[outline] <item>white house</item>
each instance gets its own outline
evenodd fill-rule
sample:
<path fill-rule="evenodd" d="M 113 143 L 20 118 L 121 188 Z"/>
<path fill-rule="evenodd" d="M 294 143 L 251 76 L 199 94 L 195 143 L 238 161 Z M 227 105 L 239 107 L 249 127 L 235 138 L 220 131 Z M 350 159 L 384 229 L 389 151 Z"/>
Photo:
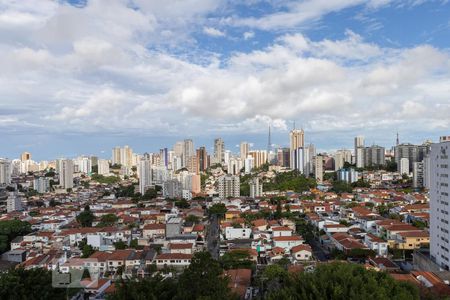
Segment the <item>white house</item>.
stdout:
<path fill-rule="evenodd" d="M 302 245 L 295 246 L 291 248 L 291 253 L 294 259 L 295 259 L 298 261 L 304 261 L 311 260 L 312 258 L 312 250 L 310 246 L 306 244 L 302 244 Z"/>
<path fill-rule="evenodd" d="M 252 232 L 250 228 L 240 228 L 226 227 L 225 230 L 225 238 L 228 239 L 246 239 L 250 238 L 251 232 Z"/>
<path fill-rule="evenodd" d="M 380 256 L 387 256 L 388 252 L 388 242 L 370 233 L 368 233 L 365 237 L 364 242 L 367 246 L 369 249 L 373 250 Z"/>
<path fill-rule="evenodd" d="M 290 249 L 293 247 L 303 244 L 303 241 L 301 237 L 299 236 L 281 236 L 277 237 L 274 237 L 273 240 L 274 247 L 279 247 L 284 248 L 286 252 L 291 250 Z"/>

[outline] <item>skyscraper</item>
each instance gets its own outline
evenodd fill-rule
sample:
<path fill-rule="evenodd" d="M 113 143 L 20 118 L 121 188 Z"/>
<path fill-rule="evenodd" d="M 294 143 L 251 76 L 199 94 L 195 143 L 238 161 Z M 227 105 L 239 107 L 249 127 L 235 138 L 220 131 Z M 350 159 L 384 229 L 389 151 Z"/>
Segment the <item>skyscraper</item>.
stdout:
<path fill-rule="evenodd" d="M 362 136 L 356 136 L 354 140 L 355 161 L 356 167 L 359 168 L 363 168 L 364 166 L 364 137 Z"/>
<path fill-rule="evenodd" d="M 60 159 L 59 162 L 59 184 L 62 188 L 66 189 L 73 188 L 73 179 L 74 165 L 72 160 L 68 159 Z"/>
<path fill-rule="evenodd" d="M 194 145 L 192 139 L 185 139 L 183 143 L 182 154 L 182 161 L 183 167 L 187 167 L 188 164 L 191 158 L 195 155 L 194 150 Z"/>
<path fill-rule="evenodd" d="M 290 133 L 289 135 L 290 139 L 290 165 L 291 169 L 295 169 L 296 165 L 295 154 L 297 150 L 297 149 L 301 148 L 303 149 L 305 144 L 304 141 L 304 133 L 303 129 L 299 130 L 297 129 L 293 129 Z"/>
<path fill-rule="evenodd" d="M 214 140 L 214 163 L 217 163 L 222 164 L 224 161 L 224 156 L 225 148 L 224 141 L 221 139 L 223 138 L 218 138 Z"/>
<path fill-rule="evenodd" d="M 15 211 L 19 211 L 22 210 L 22 205 L 20 197 L 17 194 L 17 192 L 9 192 L 9 194 L 6 202 L 7 210 L 8 213 Z"/>
<path fill-rule="evenodd" d="M 258 177 L 256 177 L 249 181 L 250 189 L 250 197 L 252 198 L 261 197 L 262 195 L 263 190 L 263 186 Z"/>
<path fill-rule="evenodd" d="M 448 271 L 450 268 L 450 207 L 450 160 L 449 156 L 450 152 L 450 137 L 441 137 L 440 143 L 432 144 L 430 153 L 431 167 L 430 205 L 430 253 L 431 259 L 435 262 L 442 268 Z"/>
<path fill-rule="evenodd" d="M 12 170 L 11 167 L 11 163 L 9 160 L 5 159 L 0 159 L 0 186 L 3 185 L 9 185 L 11 182 L 11 174 Z"/>
<path fill-rule="evenodd" d="M 150 160 L 144 158 L 139 161 L 138 166 L 139 186 L 139 192 L 143 195 L 144 195 L 146 191 L 152 184 L 152 171 L 151 164 Z"/>
<path fill-rule="evenodd" d="M 396 145 L 394 149 L 395 162 L 397 163 L 398 170 L 400 173 L 400 163 L 402 158 L 407 158 L 409 162 L 409 169 L 412 170 L 414 162 L 422 162 L 425 157 L 430 151 L 430 144 L 426 143 L 419 145 L 415 145 L 407 143 Z"/>
<path fill-rule="evenodd" d="M 198 171 L 201 172 L 205 172 L 209 166 L 208 165 L 208 157 L 206 149 L 204 146 L 203 146 L 196 150 L 197 161 L 198 163 Z"/>
<path fill-rule="evenodd" d="M 31 160 L 31 153 L 27 152 L 24 152 L 22 153 L 20 158 L 22 162 L 29 160 Z"/>
<path fill-rule="evenodd" d="M 320 184 L 323 183 L 324 164 L 324 158 L 322 155 L 318 155 L 315 157 L 314 164 L 314 173 L 316 181 Z"/>
<path fill-rule="evenodd" d="M 239 176 L 237 176 L 228 174 L 220 177 L 219 178 L 218 182 L 219 198 L 224 199 L 228 198 L 229 197 L 239 197 L 240 195 L 240 180 Z"/>
<path fill-rule="evenodd" d="M 240 145 L 240 156 L 241 160 L 245 160 L 246 159 L 249 152 L 249 143 L 247 142 L 241 142 Z"/>
<path fill-rule="evenodd" d="M 107 160 L 103 159 L 98 159 L 97 164 L 98 170 L 98 174 L 101 175 L 106 175 L 110 173 L 109 166 L 109 162 Z"/>
<path fill-rule="evenodd" d="M 363 153 L 364 163 L 364 167 L 371 166 L 376 166 L 385 165 L 385 148 L 380 146 L 374 145 L 373 146 L 362 148 L 364 149 Z"/>

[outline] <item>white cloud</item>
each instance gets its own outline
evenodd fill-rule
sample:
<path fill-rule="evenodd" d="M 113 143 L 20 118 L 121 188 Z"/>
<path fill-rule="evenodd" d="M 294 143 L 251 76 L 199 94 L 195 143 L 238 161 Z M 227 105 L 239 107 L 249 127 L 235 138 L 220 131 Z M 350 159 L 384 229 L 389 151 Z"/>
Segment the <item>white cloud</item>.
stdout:
<path fill-rule="evenodd" d="M 212 27 L 204 27 L 203 30 L 204 33 L 210 36 L 215 37 L 222 37 L 226 35 L 225 32 L 224 32 Z"/>
<path fill-rule="evenodd" d="M 248 40 L 254 38 L 255 34 L 253 31 L 247 31 L 243 33 L 243 36 L 244 40 Z"/>

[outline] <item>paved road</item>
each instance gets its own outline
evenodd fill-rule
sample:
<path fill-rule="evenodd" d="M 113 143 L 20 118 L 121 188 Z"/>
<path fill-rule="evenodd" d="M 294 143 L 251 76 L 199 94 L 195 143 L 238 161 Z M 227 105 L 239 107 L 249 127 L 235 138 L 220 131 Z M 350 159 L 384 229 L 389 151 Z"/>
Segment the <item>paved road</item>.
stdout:
<path fill-rule="evenodd" d="M 311 242 L 311 249 L 312 247 L 314 257 L 320 261 L 327 261 L 327 255 L 326 253 L 319 242 L 315 240 Z"/>
<path fill-rule="evenodd" d="M 220 245 L 219 234 L 219 221 L 216 215 L 214 215 L 210 217 L 206 240 L 207 240 L 207 248 L 212 257 L 217 260 L 219 257 L 219 249 Z"/>

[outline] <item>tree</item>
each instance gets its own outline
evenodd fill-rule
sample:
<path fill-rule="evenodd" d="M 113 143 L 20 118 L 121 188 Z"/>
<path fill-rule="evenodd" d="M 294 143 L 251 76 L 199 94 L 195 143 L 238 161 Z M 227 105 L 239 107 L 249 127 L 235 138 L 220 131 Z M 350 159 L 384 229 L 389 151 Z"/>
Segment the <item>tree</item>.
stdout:
<path fill-rule="evenodd" d="M 4 221 L 0 221 L 0 254 L 8 250 L 9 250 L 11 241 L 18 236 L 22 236 L 27 234 L 31 232 L 31 227 L 30 223 L 17 220 L 6 220 Z"/>
<path fill-rule="evenodd" d="M 225 204 L 221 203 L 217 203 L 213 205 L 208 210 L 210 215 L 213 215 L 224 216 L 227 211 Z"/>
<path fill-rule="evenodd" d="M 118 220 L 118 216 L 114 214 L 110 213 L 110 214 L 103 215 L 100 220 L 99 227 L 111 226 L 115 224 Z"/>
<path fill-rule="evenodd" d="M 175 206 L 182 209 L 189 208 L 190 206 L 189 202 L 185 199 L 182 199 L 175 201 Z"/>
<path fill-rule="evenodd" d="M 195 224 L 199 223 L 200 222 L 200 218 L 198 216 L 192 215 L 188 215 L 185 219 L 186 222 L 191 222 Z"/>
<path fill-rule="evenodd" d="M 151 188 L 150 188 L 148 189 L 147 189 L 142 197 L 142 199 L 146 200 L 150 200 L 156 198 L 157 196 L 157 191 L 155 189 Z"/>
<path fill-rule="evenodd" d="M 166 300 L 174 299 L 177 292 L 177 288 L 176 281 L 171 278 L 163 278 L 160 274 L 156 274 L 152 276 L 135 280 L 124 281 L 123 279 L 116 283 L 116 288 L 114 293 L 106 298 L 108 300 L 139 300 L 143 299 Z"/>
<path fill-rule="evenodd" d="M 244 249 L 240 250 L 239 248 L 239 250 L 235 250 L 227 252 L 220 258 L 220 262 L 223 268 L 227 270 L 230 269 L 239 269 L 243 268 L 245 269 L 249 269 L 253 268 L 253 263 L 251 260 L 250 254 L 248 250 Z"/>
<path fill-rule="evenodd" d="M 124 242 L 120 240 L 114 243 L 114 245 L 116 250 L 122 250 L 127 248 L 127 244 Z"/>
<path fill-rule="evenodd" d="M 33 300 L 48 299 L 66 299 L 66 289 L 60 288 L 52 288 L 52 273 L 42 268 L 39 268 L 28 270 L 21 268 L 11 269 L 6 272 L 0 272 L 0 299 L 8 300 L 25 299 Z"/>
<path fill-rule="evenodd" d="M 233 299 L 233 297 L 228 286 L 229 281 L 228 278 L 223 276 L 223 271 L 218 262 L 214 260 L 208 252 L 197 252 L 193 257 L 189 266 L 180 276 L 178 282 L 178 292 L 175 299 L 191 300 L 200 299 L 214 299 L 218 300 Z"/>
<path fill-rule="evenodd" d="M 332 185 L 332 191 L 339 194 L 344 193 L 351 193 L 353 190 L 351 185 L 344 181 L 334 181 Z"/>
<path fill-rule="evenodd" d="M 142 248 L 142 246 L 139 246 L 138 241 L 138 239 L 135 239 L 131 240 L 130 244 L 130 248 L 137 249 Z"/>
<path fill-rule="evenodd" d="M 352 300 L 361 299 L 397 299 L 401 300 L 414 299 L 419 300 L 419 292 L 418 288 L 410 283 L 396 281 L 388 274 L 384 272 L 378 272 L 364 269 L 361 265 L 337 262 L 318 266 L 314 272 L 307 272 L 297 275 L 293 275 L 279 290 L 271 292 L 267 295 L 266 299 L 331 299 L 341 300 L 348 299 Z"/>
<path fill-rule="evenodd" d="M 92 227 L 92 222 L 94 221 L 95 217 L 91 211 L 90 212 L 90 208 L 87 204 L 87 206 L 85 206 L 84 211 L 79 214 L 76 218 L 77 222 L 83 227 Z"/>
<path fill-rule="evenodd" d="M 84 244 L 82 251 L 82 258 L 87 258 L 91 256 L 95 251 L 92 246 L 88 244 Z"/>

